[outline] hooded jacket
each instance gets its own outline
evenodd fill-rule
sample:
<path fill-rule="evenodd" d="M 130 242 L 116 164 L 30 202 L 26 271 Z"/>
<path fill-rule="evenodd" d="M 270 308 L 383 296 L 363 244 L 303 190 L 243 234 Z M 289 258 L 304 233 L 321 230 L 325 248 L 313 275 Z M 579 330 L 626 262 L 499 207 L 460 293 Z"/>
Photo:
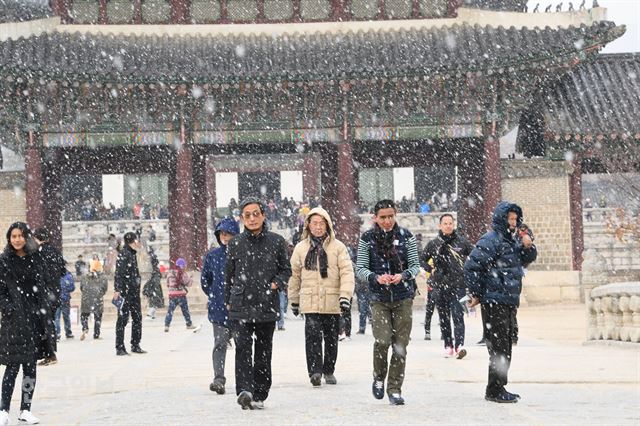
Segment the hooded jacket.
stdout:
<path fill-rule="evenodd" d="M 483 304 L 494 303 L 517 307 L 522 287 L 523 268 L 527 266 L 537 258 L 537 250 L 534 244 L 528 249 L 524 248 L 521 240 L 516 233 L 509 230 L 507 217 L 509 212 L 513 210 L 517 215 L 516 230 L 522 223 L 522 210 L 518 205 L 507 202 L 501 202 L 496 207 L 493 214 L 492 229 L 480 238 L 465 264 L 464 271 L 466 283 L 471 295 L 480 299 Z"/>
<path fill-rule="evenodd" d="M 295 247 L 291 259 L 291 266 L 292 274 L 289 281 L 288 294 L 291 304 L 299 304 L 300 313 L 341 314 L 339 299 L 344 298 L 350 301 L 354 290 L 354 269 L 346 246 L 335 237 L 332 221 L 328 213 L 320 207 L 316 207 L 309 212 L 305 219 L 301 240 Z M 326 253 L 328 266 L 326 279 L 321 277 L 319 263 L 316 270 L 308 270 L 304 268 L 306 255 L 311 247 L 311 234 L 309 227 L 311 217 L 316 214 L 324 218 L 328 225 L 327 236 L 323 243 L 323 248 Z"/>
<path fill-rule="evenodd" d="M 220 233 L 224 231 L 230 234 L 237 235 L 240 231 L 238 223 L 232 218 L 224 218 L 217 224 L 214 234 L 220 246 L 208 252 L 204 259 L 200 282 L 202 288 L 208 299 L 208 318 L 211 323 L 223 326 L 227 326 L 228 312 L 225 305 L 224 295 L 225 279 L 225 269 L 227 257 L 227 246 L 222 244 L 220 237 Z"/>
<path fill-rule="evenodd" d="M 50 307 L 46 292 L 41 290 L 46 286 L 44 266 L 39 253 L 31 253 L 21 258 L 11 250 L 6 250 L 0 257 L 0 310 L 2 317 L 0 324 L 0 364 L 14 364 L 32 362 L 36 359 L 41 359 L 51 355 L 50 350 L 55 350 L 55 335 Z M 22 286 L 30 291 L 23 291 Z"/>
<path fill-rule="evenodd" d="M 65 275 L 60 279 L 60 295 L 59 299 L 61 303 L 68 303 L 71 299 L 71 295 L 75 290 L 75 283 L 71 272 L 67 271 Z"/>
<path fill-rule="evenodd" d="M 254 322 L 265 322 L 276 321 L 279 317 L 279 298 L 278 291 L 286 291 L 286 286 L 291 274 L 291 268 L 287 251 L 287 243 L 283 237 L 275 233 L 268 231 L 264 225 L 262 230 L 256 235 L 247 229 L 232 239 L 228 246 L 227 261 L 225 271 L 225 303 L 230 305 L 229 319 Z M 271 290 L 271 282 L 275 282 L 278 288 Z"/>
<path fill-rule="evenodd" d="M 82 276 L 80 285 L 81 295 L 81 314 L 89 314 L 96 312 L 102 314 L 104 307 L 103 298 L 107 291 L 108 287 L 107 277 L 103 273 L 95 272 Z"/>

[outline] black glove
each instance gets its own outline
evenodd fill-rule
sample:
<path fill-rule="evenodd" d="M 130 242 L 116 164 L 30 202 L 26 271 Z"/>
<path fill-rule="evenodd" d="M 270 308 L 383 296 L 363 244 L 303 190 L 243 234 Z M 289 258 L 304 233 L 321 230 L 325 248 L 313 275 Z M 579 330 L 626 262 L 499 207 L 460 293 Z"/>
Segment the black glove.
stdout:
<path fill-rule="evenodd" d="M 339 300 L 341 312 L 344 313 L 349 312 L 351 308 L 351 304 L 349 300 L 349 299 L 342 297 Z"/>
<path fill-rule="evenodd" d="M 299 309 L 299 304 L 293 303 L 291 305 L 291 310 L 294 316 L 298 316 L 300 312 Z"/>

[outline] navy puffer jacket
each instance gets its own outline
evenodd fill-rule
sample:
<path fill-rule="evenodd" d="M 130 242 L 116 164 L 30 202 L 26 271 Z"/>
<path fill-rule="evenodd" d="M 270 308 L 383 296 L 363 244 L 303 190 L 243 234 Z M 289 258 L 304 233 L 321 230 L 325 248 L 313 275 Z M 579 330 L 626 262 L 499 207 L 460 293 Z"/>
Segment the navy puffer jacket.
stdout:
<path fill-rule="evenodd" d="M 524 248 L 521 240 L 516 233 L 510 233 L 507 218 L 508 214 L 511 210 L 517 214 L 517 229 L 522 223 L 522 210 L 518 205 L 507 202 L 501 202 L 495 209 L 493 215 L 493 230 L 482 236 L 467 260 L 464 267 L 465 279 L 470 293 L 474 296 L 479 298 L 483 304 L 494 303 L 517 307 L 522 287 L 523 268 L 527 266 L 537 258 L 537 252 L 535 244 L 528 249 Z"/>
<path fill-rule="evenodd" d="M 220 233 L 224 231 L 230 234 L 237 235 L 240 231 L 238 223 L 232 218 L 225 218 L 216 225 L 215 234 L 217 240 L 220 246 L 212 250 L 205 256 L 201 276 L 201 286 L 208 298 L 208 318 L 210 322 L 218 325 L 227 326 L 228 312 L 225 305 L 224 297 L 225 275 L 224 276 L 227 256 L 227 246 L 222 244 L 220 237 Z"/>

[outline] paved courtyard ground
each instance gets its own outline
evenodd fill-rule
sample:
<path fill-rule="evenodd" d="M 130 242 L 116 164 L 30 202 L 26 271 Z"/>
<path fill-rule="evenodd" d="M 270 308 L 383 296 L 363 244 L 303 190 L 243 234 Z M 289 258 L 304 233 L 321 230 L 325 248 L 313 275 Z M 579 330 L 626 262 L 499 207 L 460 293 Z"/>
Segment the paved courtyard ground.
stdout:
<path fill-rule="evenodd" d="M 142 345 L 149 354 L 124 357 L 115 357 L 113 322 L 104 325 L 103 340 L 66 340 L 59 344 L 59 364 L 39 369 L 33 412 L 41 418 L 42 424 L 108 424 L 112 425 L 149 424 L 171 425 L 186 424 L 256 424 L 261 425 L 314 424 L 373 424 L 400 425 L 423 424 L 501 424 L 640 425 L 640 346 L 584 345 L 584 305 L 554 305 L 521 308 L 519 315 L 521 335 L 519 344 L 514 350 L 509 389 L 523 396 L 518 404 L 500 405 L 483 400 L 488 358 L 486 347 L 474 346 L 481 334 L 480 318 L 467 318 L 469 356 L 462 360 L 444 358 L 441 340 L 423 341 L 423 311 L 415 310 L 412 338 L 409 348 L 406 380 L 403 389 L 406 406 L 391 407 L 386 400 L 376 401 L 371 394 L 372 338 L 369 327 L 366 334 L 340 344 L 336 374 L 338 385 L 312 388 L 307 378 L 304 353 L 303 320 L 288 319 L 285 332 L 277 332 L 274 339 L 273 386 L 264 411 L 242 411 L 236 403 L 233 372 L 233 350 L 227 354 L 227 394 L 220 396 L 209 391 L 208 386 L 212 378 L 211 356 L 212 338 L 211 325 L 205 320 L 203 328 L 198 334 L 186 330 L 180 314 L 175 316 L 171 333 L 164 333 L 161 319 L 145 321 Z M 17 423 L 18 395 L 16 391 L 11 414 L 13 424 Z M 438 338 L 437 315 L 431 333 Z"/>

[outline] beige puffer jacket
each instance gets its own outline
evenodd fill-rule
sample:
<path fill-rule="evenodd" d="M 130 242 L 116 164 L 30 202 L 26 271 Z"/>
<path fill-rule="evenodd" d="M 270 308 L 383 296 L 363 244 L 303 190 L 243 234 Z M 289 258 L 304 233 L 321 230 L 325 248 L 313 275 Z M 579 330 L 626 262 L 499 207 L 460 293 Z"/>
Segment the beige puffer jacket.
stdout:
<path fill-rule="evenodd" d="M 295 247 L 291 259 L 292 275 L 289 281 L 288 290 L 288 296 L 291 304 L 299 304 L 300 313 L 340 314 L 339 298 L 351 299 L 354 289 L 354 272 L 352 263 L 346 246 L 335 238 L 332 221 L 325 209 L 318 207 L 311 210 L 306 217 L 301 241 Z M 316 214 L 321 215 L 328 222 L 328 236 L 323 245 L 327 257 L 328 265 L 327 278 L 321 278 L 319 264 L 317 270 L 305 270 L 304 265 L 305 259 L 311 246 L 309 226 L 310 218 Z"/>

